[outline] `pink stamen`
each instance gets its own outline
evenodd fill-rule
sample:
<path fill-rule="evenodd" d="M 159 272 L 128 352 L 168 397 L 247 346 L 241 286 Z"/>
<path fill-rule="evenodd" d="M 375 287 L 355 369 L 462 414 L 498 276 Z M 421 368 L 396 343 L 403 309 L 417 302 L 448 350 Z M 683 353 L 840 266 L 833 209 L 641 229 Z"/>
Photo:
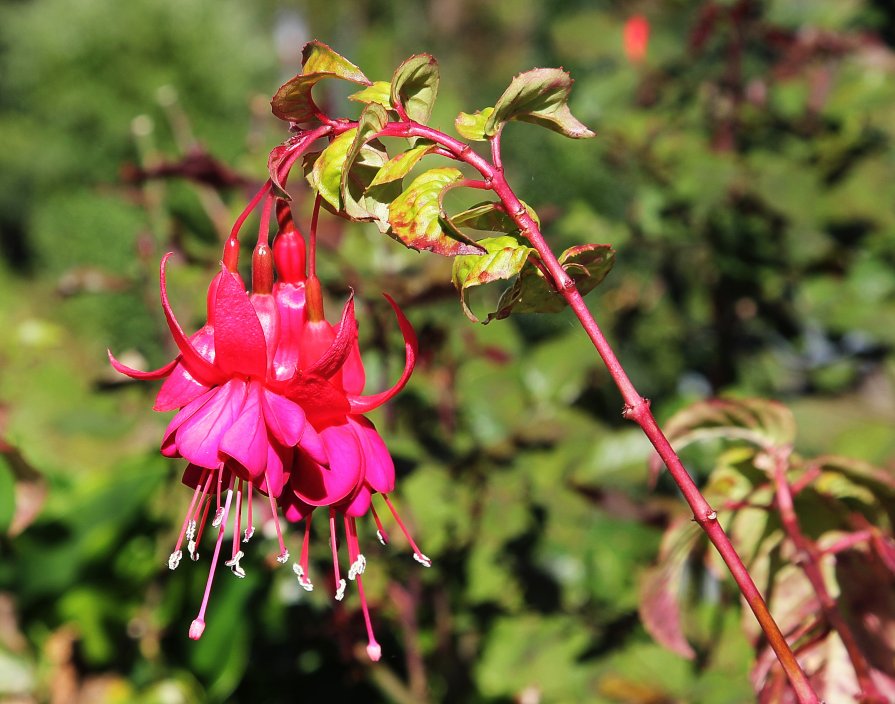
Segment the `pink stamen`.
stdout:
<path fill-rule="evenodd" d="M 231 559 L 235 558 L 236 555 L 239 550 L 241 523 L 242 497 L 242 480 L 237 481 L 236 500 L 235 528 L 233 534 Z"/>
<path fill-rule="evenodd" d="M 203 598 L 198 615 L 193 621 L 189 630 L 189 637 L 194 640 L 198 640 L 201 636 L 205 627 L 205 615 L 215 572 L 215 570 L 224 536 L 227 514 L 228 514 L 233 492 L 232 489 L 228 489 L 224 509 L 224 520 L 220 523 L 219 534 L 216 543 L 210 567 Z"/>
<path fill-rule="evenodd" d="M 379 661 L 381 657 L 381 647 L 376 640 L 374 634 L 367 602 L 364 591 L 361 577 L 358 575 L 356 580 L 368 637 L 367 653 L 371 660 L 375 662 Z"/>
<path fill-rule="evenodd" d="M 247 507 L 247 525 L 243 539 L 244 544 L 248 542 L 254 534 L 253 517 L 253 482 L 249 480 L 248 484 Z"/>
<path fill-rule="evenodd" d="M 389 499 L 387 494 L 381 494 L 397 523 L 414 551 L 414 559 L 425 567 L 430 567 L 432 563 L 430 558 L 429 558 L 421 552 Z"/>
<path fill-rule="evenodd" d="M 272 515 L 280 548 L 280 553 L 276 561 L 285 564 L 289 558 L 289 553 L 285 546 L 281 528 L 278 515 L 278 511 L 275 499 L 270 488 L 269 479 L 265 477 L 266 487 Z"/>
<path fill-rule="evenodd" d="M 354 580 L 365 571 L 366 561 L 364 555 L 360 553 L 355 519 L 344 515 L 344 522 L 349 554 L 350 566 L 348 576 L 350 580 Z"/>
<path fill-rule="evenodd" d="M 174 550 L 169 558 L 169 569 L 175 569 L 178 565 L 182 556 L 182 547 L 183 541 L 192 518 L 192 514 L 194 510 L 200 494 L 203 484 L 201 478 L 196 487 L 184 519 Z M 204 472 L 202 478 L 206 477 Z"/>
<path fill-rule="evenodd" d="M 336 534 L 335 509 L 329 509 L 330 540 L 331 548 L 333 559 L 334 577 L 336 590 L 335 599 L 340 602 L 344 597 L 346 585 L 345 580 L 341 578 L 338 559 Z"/>
<path fill-rule="evenodd" d="M 305 517 L 305 528 L 299 564 L 292 567 L 298 579 L 300 586 L 307 591 L 313 591 L 313 584 L 309 578 L 309 546 L 310 540 L 311 514 Z"/>
<path fill-rule="evenodd" d="M 209 511 L 212 502 L 210 497 L 203 496 L 204 506 L 196 537 L 193 542 L 198 546 L 200 542 L 206 524 Z M 196 561 L 200 558 L 197 551 L 191 554 L 191 560 Z"/>
<path fill-rule="evenodd" d="M 372 504 L 370 506 L 377 528 L 377 537 L 382 545 L 388 545 L 390 541 L 388 535 L 383 526 L 378 514 Z"/>

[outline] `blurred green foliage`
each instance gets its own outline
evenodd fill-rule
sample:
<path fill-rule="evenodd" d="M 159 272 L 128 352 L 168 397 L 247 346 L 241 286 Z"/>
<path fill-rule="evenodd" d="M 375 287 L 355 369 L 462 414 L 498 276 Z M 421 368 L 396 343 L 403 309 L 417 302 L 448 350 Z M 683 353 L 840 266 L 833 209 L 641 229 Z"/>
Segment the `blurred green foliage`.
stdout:
<path fill-rule="evenodd" d="M 400 469 L 397 496 L 434 568 L 421 571 L 400 541 L 386 553 L 366 541 L 369 594 L 385 656 L 375 667 L 355 648 L 364 627 L 354 597 L 335 607 L 321 590 L 306 596 L 286 569 L 272 569 L 270 543 L 253 545 L 242 582 L 218 574 L 207 632 L 197 645 L 185 637 L 206 573 L 190 563 L 172 575 L 164 566 L 189 496 L 178 480 L 180 467 L 156 454 L 165 419 L 150 412 L 153 390 L 117 380 L 104 360 L 107 346 L 161 364 L 171 353 L 157 301 L 157 263 L 165 250 L 180 254 L 170 276 L 172 302 L 182 319 L 199 325 L 222 231 L 264 175 L 267 151 L 286 136 L 266 105 L 277 85 L 297 71 L 299 46 L 312 36 L 327 42 L 381 81 L 411 52 L 436 54 L 443 76 L 432 124 L 450 132 L 455 114 L 492 104 L 515 73 L 536 66 L 564 66 L 573 76 L 572 111 L 599 136 L 584 144 L 515 123 L 505 131 L 504 158 L 511 184 L 540 214 L 557 252 L 583 241 L 611 243 L 618 252 L 614 270 L 589 302 L 633 379 L 663 417 L 696 399 L 721 392 L 779 397 L 795 411 L 800 451 L 844 454 L 894 468 L 895 379 L 895 13 L 886 2 L 866 0 L 486 3 L 353 1 L 231 2 L 6 0 L 0 4 L 0 355 L 0 700 L 70 702 L 281 702 L 355 696 L 372 701 L 743 702 L 753 697 L 747 676 L 752 656 L 728 585 L 705 585 L 691 638 L 698 656 L 691 662 L 652 643 L 637 618 L 638 585 L 658 553 L 662 531 L 683 510 L 669 483 L 647 490 L 649 445 L 622 422 L 617 392 L 569 315 L 515 317 L 482 327 L 466 322 L 450 287 L 450 261 L 408 252 L 370 227 L 323 221 L 321 270 L 335 307 L 349 284 L 357 288 L 371 389 L 394 377 L 400 346 L 381 289 L 396 295 L 416 326 L 423 344 L 420 367 L 406 391 L 376 418 Z M 634 11 L 646 14 L 652 30 L 646 63 L 631 64 L 622 51 L 622 25 Z M 194 179 L 141 179 L 141 173 L 207 154 L 240 178 L 206 170 Z M 358 111 L 335 86 L 326 96 L 344 114 Z"/>

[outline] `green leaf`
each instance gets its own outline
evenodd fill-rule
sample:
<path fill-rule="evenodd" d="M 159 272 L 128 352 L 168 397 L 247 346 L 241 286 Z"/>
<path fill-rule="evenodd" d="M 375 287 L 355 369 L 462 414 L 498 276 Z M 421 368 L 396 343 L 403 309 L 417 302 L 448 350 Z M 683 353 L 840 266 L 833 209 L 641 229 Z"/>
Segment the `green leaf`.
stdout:
<path fill-rule="evenodd" d="M 455 168 L 445 167 L 430 170 L 417 177 L 398 198 L 393 201 L 389 208 L 389 219 L 394 237 L 411 249 L 430 251 L 447 256 L 453 256 L 465 254 L 477 254 L 481 251 L 474 243 L 461 241 L 445 230 L 440 217 L 440 197 L 443 190 L 463 179 L 462 173 Z"/>
<path fill-rule="evenodd" d="M 457 227 L 465 227 L 481 231 L 500 232 L 511 234 L 519 232 L 519 228 L 512 219 L 508 216 L 499 203 L 489 201 L 478 204 L 466 210 L 451 217 L 453 224 Z M 540 225 L 540 220 L 535 210 L 523 202 L 529 214 L 536 223 Z"/>
<path fill-rule="evenodd" d="M 392 158 L 382 167 L 373 180 L 370 185 L 373 186 L 400 180 L 408 174 L 424 155 L 433 149 L 433 145 L 429 144 L 424 144 L 404 151 Z"/>
<path fill-rule="evenodd" d="M 509 279 L 519 274 L 533 250 L 530 246 L 522 245 L 515 237 L 509 236 L 482 239 L 477 243 L 486 249 L 486 254 L 456 256 L 453 263 L 452 281 L 461 296 L 461 304 L 467 317 L 474 322 L 481 322 L 473 313 L 468 305 L 466 292 L 469 288 L 503 279 Z M 491 318 L 490 314 L 485 322 L 489 322 Z"/>
<path fill-rule="evenodd" d="M 511 288 L 507 289 L 501 296 L 495 317 L 504 318 L 512 312 L 523 313 L 549 313 L 561 311 L 566 305 L 565 299 L 549 285 L 543 273 L 534 266 L 528 265 L 522 272 Z M 611 246 L 606 244 L 589 244 L 571 247 L 560 255 L 559 262 L 574 281 L 581 294 L 585 295 L 601 283 L 613 266 L 615 253 Z"/>
<path fill-rule="evenodd" d="M 370 104 L 375 103 L 387 108 L 391 108 L 390 96 L 391 90 L 391 84 L 386 81 L 376 81 L 371 85 L 366 87 L 359 91 L 348 96 L 348 100 Z"/>
<path fill-rule="evenodd" d="M 552 68 L 538 68 L 517 75 L 495 105 L 494 110 L 486 121 L 484 132 L 486 136 L 493 136 L 505 122 L 512 120 L 524 121 L 543 126 L 572 138 L 589 138 L 595 136 L 593 132 L 575 118 L 571 113 L 567 104 L 568 96 L 573 82 L 569 74 L 562 69 Z"/>
<path fill-rule="evenodd" d="M 792 444 L 796 434 L 795 422 L 791 412 L 782 404 L 765 399 L 755 398 L 751 399 L 714 399 L 696 403 L 675 414 L 665 426 L 665 433 L 677 450 L 696 441 L 711 439 L 723 439 L 731 441 L 744 441 L 766 450 Z"/>
<path fill-rule="evenodd" d="M 311 92 L 314 85 L 324 78 L 337 78 L 364 85 L 372 84 L 359 68 L 321 42 L 313 41 L 305 45 L 302 52 L 302 72 L 283 84 L 276 92 L 271 102 L 272 111 L 278 118 L 296 123 L 306 123 L 316 121 L 318 109 L 312 98 Z"/>
<path fill-rule="evenodd" d="M 315 162 L 312 170 L 308 177 L 309 184 L 327 202 L 337 211 L 341 210 L 340 191 L 343 170 L 349 151 L 354 143 L 358 128 L 352 128 L 335 138 L 322 152 Z"/>
<path fill-rule="evenodd" d="M 16 494 L 15 479 L 12 469 L 9 465 L 4 457 L 0 456 L 0 534 L 5 534 L 11 527 L 16 507 Z"/>
<path fill-rule="evenodd" d="M 488 137 L 485 132 L 485 127 L 488 120 L 494 111 L 494 107 L 487 107 L 482 110 L 474 113 L 469 113 L 461 112 L 455 120 L 455 127 L 458 133 L 468 139 L 478 141 L 486 141 Z"/>
<path fill-rule="evenodd" d="M 385 108 L 375 102 L 366 106 L 360 116 L 354 138 L 347 152 L 341 172 L 339 190 L 343 207 L 348 216 L 357 220 L 371 220 L 375 218 L 353 196 L 350 187 L 352 181 L 351 176 L 355 163 L 363 152 L 363 165 L 381 167 L 383 163 L 377 163 L 388 158 L 384 148 L 368 147 L 367 144 L 384 128 L 388 121 L 388 116 Z M 355 178 L 360 174 L 355 173 Z"/>
<path fill-rule="evenodd" d="M 390 102 L 397 109 L 400 105 L 411 120 L 424 124 L 428 122 L 437 93 L 439 82 L 439 73 L 436 60 L 430 54 L 420 54 L 409 57 L 395 71 L 391 84 Z"/>

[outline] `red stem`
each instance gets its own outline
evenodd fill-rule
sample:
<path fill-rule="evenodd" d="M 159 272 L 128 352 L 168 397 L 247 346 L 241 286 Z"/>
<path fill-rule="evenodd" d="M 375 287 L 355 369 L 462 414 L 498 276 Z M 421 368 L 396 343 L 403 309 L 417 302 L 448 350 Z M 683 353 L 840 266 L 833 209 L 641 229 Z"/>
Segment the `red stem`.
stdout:
<path fill-rule="evenodd" d="M 649 400 L 641 397 L 633 385 L 585 303 L 574 282 L 557 260 L 534 220 L 509 186 L 502 171 L 473 150 L 469 145 L 432 128 L 411 121 L 389 123 L 377 136 L 421 137 L 437 143 L 482 174 L 531 245 L 537 252 L 553 279 L 554 286 L 575 313 L 622 395 L 625 404 L 623 416 L 638 423 L 662 459 L 691 509 L 696 520 L 720 554 L 731 573 L 741 593 L 753 612 L 784 670 L 800 704 L 821 704 L 744 564 L 717 519 L 717 513 L 706 501 L 661 430 L 651 412 Z M 499 134 L 491 142 L 492 154 L 499 160 Z M 354 124 L 346 124 L 346 130 Z"/>
<path fill-rule="evenodd" d="M 802 533 L 794 506 L 793 495 L 786 476 L 791 448 L 779 448 L 774 453 L 774 480 L 776 491 L 776 499 L 784 530 L 798 552 L 796 562 L 800 564 L 816 595 L 827 622 L 838 634 L 847 652 L 861 689 L 860 701 L 866 704 L 885 704 L 886 700 L 873 683 L 869 664 L 863 654 L 851 629 L 838 608 L 836 602 L 827 590 L 820 567 L 821 553 L 816 544 Z"/>

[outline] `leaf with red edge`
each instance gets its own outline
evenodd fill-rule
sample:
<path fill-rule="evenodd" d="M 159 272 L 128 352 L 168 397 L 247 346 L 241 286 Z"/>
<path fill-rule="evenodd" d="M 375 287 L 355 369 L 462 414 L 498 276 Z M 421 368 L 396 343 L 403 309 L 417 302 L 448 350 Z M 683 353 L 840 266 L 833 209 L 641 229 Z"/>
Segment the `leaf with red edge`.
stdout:
<path fill-rule="evenodd" d="M 474 113 L 469 113 L 461 112 L 455 120 L 455 128 L 460 135 L 467 139 L 478 141 L 485 141 L 489 138 L 485 131 L 485 127 L 494 109 L 493 107 L 487 107 L 482 110 Z"/>
<path fill-rule="evenodd" d="M 224 269 L 219 282 L 215 301 L 214 314 L 215 326 L 214 330 L 215 364 L 228 376 L 244 375 L 264 379 L 267 371 L 267 348 L 263 330 L 255 310 L 244 289 L 233 275 Z"/>
<path fill-rule="evenodd" d="M 515 120 L 536 124 L 575 139 L 595 137 L 594 133 L 574 117 L 569 110 L 567 103 L 573 81 L 567 72 L 559 68 L 538 68 L 517 75 L 496 103 L 484 126 L 484 135 L 490 137 L 496 134 L 505 122 Z"/>
<path fill-rule="evenodd" d="M 474 322 L 481 322 L 469 308 L 467 294 L 469 288 L 500 280 L 506 280 L 518 275 L 534 250 L 530 247 L 521 243 L 517 238 L 510 236 L 484 238 L 477 243 L 486 249 L 486 254 L 457 256 L 453 261 L 452 281 L 460 296 L 463 309 L 468 318 Z M 484 322 L 490 322 L 491 315 Z"/>
<path fill-rule="evenodd" d="M 348 395 L 348 399 L 352 412 L 357 414 L 366 413 L 378 407 L 392 398 L 405 386 L 413 371 L 415 364 L 418 348 L 418 342 L 416 334 L 412 326 L 394 300 L 387 294 L 383 294 L 394 310 L 401 331 L 404 338 L 405 350 L 405 366 L 400 378 L 391 388 L 377 394 L 369 395 Z"/>
<path fill-rule="evenodd" d="M 401 180 L 411 171 L 421 158 L 434 149 L 434 145 L 430 144 L 423 144 L 419 146 L 411 148 L 391 158 L 377 173 L 370 185 L 371 187 Z"/>
<path fill-rule="evenodd" d="M 474 243 L 459 241 L 446 230 L 441 221 L 440 197 L 444 189 L 459 182 L 463 177 L 460 171 L 451 167 L 443 167 L 430 170 L 415 178 L 402 194 L 393 201 L 389 207 L 389 221 L 391 225 L 393 237 L 411 249 L 431 251 L 446 256 L 455 256 L 461 254 L 477 254 L 481 251 Z"/>
<path fill-rule="evenodd" d="M 348 99 L 357 102 L 368 104 L 375 103 L 387 108 L 391 109 L 390 93 L 391 91 L 391 84 L 386 81 L 375 81 L 371 85 L 366 87 L 359 91 L 348 96 Z"/>
<path fill-rule="evenodd" d="M 768 449 L 790 445 L 795 439 L 795 422 L 791 412 L 782 404 L 766 399 L 755 398 L 751 399 L 713 399 L 690 405 L 673 416 L 665 425 L 665 432 L 670 441 L 679 449 L 694 442 L 710 439 L 722 439 L 745 442 L 763 449 Z"/>
<path fill-rule="evenodd" d="M 530 264 L 524 269 L 512 286 L 503 293 L 498 303 L 498 310 L 494 317 L 503 318 L 513 312 L 520 313 L 552 313 L 562 311 L 567 304 L 562 295 L 551 287 L 541 270 Z M 574 281 L 582 296 L 587 294 L 603 281 L 614 263 L 615 253 L 611 246 L 606 244 L 590 244 L 572 247 L 566 250 L 559 256 L 559 262 Z"/>
<path fill-rule="evenodd" d="M 271 102 L 272 111 L 278 118 L 299 124 L 316 121 L 319 110 L 313 100 L 311 93 L 313 87 L 321 80 L 327 78 L 336 78 L 363 85 L 372 85 L 369 80 L 358 67 L 334 51 L 327 45 L 318 41 L 310 41 L 304 47 L 302 53 L 302 72 L 288 81 L 279 88 Z"/>
<path fill-rule="evenodd" d="M 681 614 L 681 595 L 684 573 L 692 551 L 703 534 L 691 521 L 681 519 L 670 526 L 663 536 L 658 564 L 648 569 L 640 587 L 639 612 L 644 626 L 653 638 L 666 648 L 688 659 L 695 658 L 695 653 L 684 635 Z"/>
<path fill-rule="evenodd" d="M 434 57 L 428 54 L 418 54 L 407 58 L 394 72 L 391 84 L 390 102 L 397 109 L 400 105 L 410 119 L 422 124 L 428 122 L 438 90 L 439 80 L 439 72 L 437 62 Z"/>

